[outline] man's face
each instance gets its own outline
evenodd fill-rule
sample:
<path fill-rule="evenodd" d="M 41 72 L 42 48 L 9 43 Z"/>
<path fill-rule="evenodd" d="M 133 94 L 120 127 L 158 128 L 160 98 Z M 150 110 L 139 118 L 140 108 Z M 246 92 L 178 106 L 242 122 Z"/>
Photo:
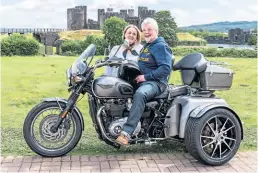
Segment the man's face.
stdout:
<path fill-rule="evenodd" d="M 142 29 L 143 31 L 144 36 L 147 43 L 151 43 L 152 42 L 156 39 L 158 35 L 156 29 L 150 24 L 144 24 Z"/>

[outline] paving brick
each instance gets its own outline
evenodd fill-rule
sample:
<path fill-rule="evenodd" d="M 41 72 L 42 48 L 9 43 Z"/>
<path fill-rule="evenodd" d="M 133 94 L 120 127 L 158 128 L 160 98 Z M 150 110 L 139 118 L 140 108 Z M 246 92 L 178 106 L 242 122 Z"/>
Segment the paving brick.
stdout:
<path fill-rule="evenodd" d="M 147 167 L 148 167 L 148 166 L 145 160 L 137 160 L 137 163 L 140 168 Z"/>
<path fill-rule="evenodd" d="M 109 164 L 111 169 L 120 168 L 119 163 L 118 161 L 114 160 L 110 161 L 109 160 Z"/>
<path fill-rule="evenodd" d="M 121 168 L 120 170 L 122 171 L 120 172 L 129 173 L 132 171 L 129 169 Z"/>
<path fill-rule="evenodd" d="M 81 161 L 89 161 L 89 156 L 81 156 L 80 160 L 81 158 Z"/>
<path fill-rule="evenodd" d="M 89 159 L 90 161 L 94 161 L 98 162 L 99 161 L 97 156 L 90 156 Z"/>
<path fill-rule="evenodd" d="M 71 170 L 75 170 L 73 169 L 77 170 L 80 170 L 81 163 L 77 161 L 72 161 L 71 164 Z"/>
<path fill-rule="evenodd" d="M 101 172 L 114 172 L 117 173 L 122 171 L 119 169 L 101 169 Z"/>
<path fill-rule="evenodd" d="M 140 173 L 140 169 L 134 168 L 135 169 L 130 169 L 132 173 Z"/>
<path fill-rule="evenodd" d="M 108 157 L 107 155 L 107 160 L 111 160 L 109 161 L 113 160 L 117 160 L 116 156 L 114 155 L 109 155 Z"/>
<path fill-rule="evenodd" d="M 61 159 L 63 161 L 71 161 L 71 156 L 62 156 Z"/>
<path fill-rule="evenodd" d="M 80 156 L 71 156 L 71 161 L 74 161 L 72 162 L 76 161 L 78 161 L 76 162 L 80 161 Z"/>
<path fill-rule="evenodd" d="M 150 155 L 153 160 L 157 160 L 160 159 L 159 155 L 157 154 L 152 154 Z"/>
<path fill-rule="evenodd" d="M 103 161 L 99 163 L 101 164 L 100 165 L 101 169 L 110 169 L 110 166 L 108 161 Z"/>
<path fill-rule="evenodd" d="M 180 172 L 177 168 L 176 166 L 171 166 L 167 168 L 171 171 L 169 172 Z"/>
<path fill-rule="evenodd" d="M 134 159 L 134 161 L 127 161 L 123 160 L 125 161 L 118 161 L 120 165 L 137 165 L 137 163 Z"/>
<path fill-rule="evenodd" d="M 158 155 L 161 160 L 165 160 L 170 158 L 165 154 L 158 154 Z"/>
<path fill-rule="evenodd" d="M 107 156 L 99 156 L 98 159 L 100 161 L 108 161 Z"/>
<path fill-rule="evenodd" d="M 37 163 L 32 163 L 30 169 L 30 171 L 39 171 L 41 167 L 41 163 L 39 163 L 35 162 Z"/>
<path fill-rule="evenodd" d="M 140 168 L 141 172 L 149 172 L 147 173 L 152 172 L 160 172 L 159 168 Z"/>
<path fill-rule="evenodd" d="M 7 168 L 7 172 L 18 172 L 20 168 L 21 167 L 16 167 L 18 166 L 14 167 L 9 167 Z"/>
<path fill-rule="evenodd" d="M 208 170 L 204 167 L 196 167 L 196 169 L 200 172 L 208 172 Z"/>
<path fill-rule="evenodd" d="M 2 162 L 8 163 L 13 162 L 13 160 L 16 158 L 12 156 L 8 156 L 4 158 Z"/>

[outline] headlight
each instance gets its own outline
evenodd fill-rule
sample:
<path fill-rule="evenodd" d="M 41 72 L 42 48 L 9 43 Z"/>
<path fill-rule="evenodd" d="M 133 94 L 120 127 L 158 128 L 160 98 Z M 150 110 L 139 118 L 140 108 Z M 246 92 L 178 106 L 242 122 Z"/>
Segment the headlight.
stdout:
<path fill-rule="evenodd" d="M 68 70 L 67 68 L 66 75 L 67 85 L 70 86 L 71 86 L 71 68 L 69 68 Z"/>

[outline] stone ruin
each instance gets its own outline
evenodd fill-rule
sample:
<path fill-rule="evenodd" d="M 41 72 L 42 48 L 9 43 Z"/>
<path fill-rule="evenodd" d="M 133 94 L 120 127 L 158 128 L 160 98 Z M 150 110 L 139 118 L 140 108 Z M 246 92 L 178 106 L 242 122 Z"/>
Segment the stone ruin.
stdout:
<path fill-rule="evenodd" d="M 105 9 L 98 9 L 98 21 L 93 21 L 95 20 L 89 19 L 87 21 L 87 6 L 77 6 L 74 8 L 68 8 L 67 11 L 67 29 L 69 30 L 73 30 L 90 29 L 99 30 L 104 23 L 106 19 L 111 18 L 109 17 L 115 16 L 123 19 L 127 22 L 131 24 L 133 24 L 139 27 L 140 29 L 140 25 L 143 20 L 148 17 L 153 17 L 153 15 L 157 12 L 154 10 L 150 10 L 149 11 L 147 7 L 138 7 L 138 16 L 135 16 L 134 11 L 134 9 L 121 9 L 120 12 L 114 12 L 114 8 L 107 8 L 106 12 Z"/>

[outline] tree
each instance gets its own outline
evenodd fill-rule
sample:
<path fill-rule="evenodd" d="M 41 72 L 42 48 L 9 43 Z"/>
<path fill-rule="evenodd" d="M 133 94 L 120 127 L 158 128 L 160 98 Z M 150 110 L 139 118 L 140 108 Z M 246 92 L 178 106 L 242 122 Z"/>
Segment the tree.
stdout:
<path fill-rule="evenodd" d="M 177 34 L 176 36 L 177 29 L 177 25 L 174 19 L 171 15 L 170 11 L 160 11 L 156 13 L 153 18 L 156 20 L 159 26 L 159 35 L 163 37 L 169 45 L 173 47 L 177 45 L 178 41 Z"/>
<path fill-rule="evenodd" d="M 257 36 L 255 35 L 251 35 L 248 39 L 248 44 L 251 45 L 257 45 Z"/>
<path fill-rule="evenodd" d="M 176 47 L 178 43 L 178 39 L 176 34 L 174 30 L 170 28 L 164 28 L 160 31 L 160 35 L 165 39 L 169 46 L 174 47 Z"/>
<path fill-rule="evenodd" d="M 115 45 L 121 44 L 122 42 L 122 38 L 123 30 L 128 23 L 123 20 L 123 19 L 116 17 L 111 17 L 108 19 L 106 19 L 102 28 L 102 30 L 105 36 L 104 37 L 111 46 L 112 48 Z"/>

